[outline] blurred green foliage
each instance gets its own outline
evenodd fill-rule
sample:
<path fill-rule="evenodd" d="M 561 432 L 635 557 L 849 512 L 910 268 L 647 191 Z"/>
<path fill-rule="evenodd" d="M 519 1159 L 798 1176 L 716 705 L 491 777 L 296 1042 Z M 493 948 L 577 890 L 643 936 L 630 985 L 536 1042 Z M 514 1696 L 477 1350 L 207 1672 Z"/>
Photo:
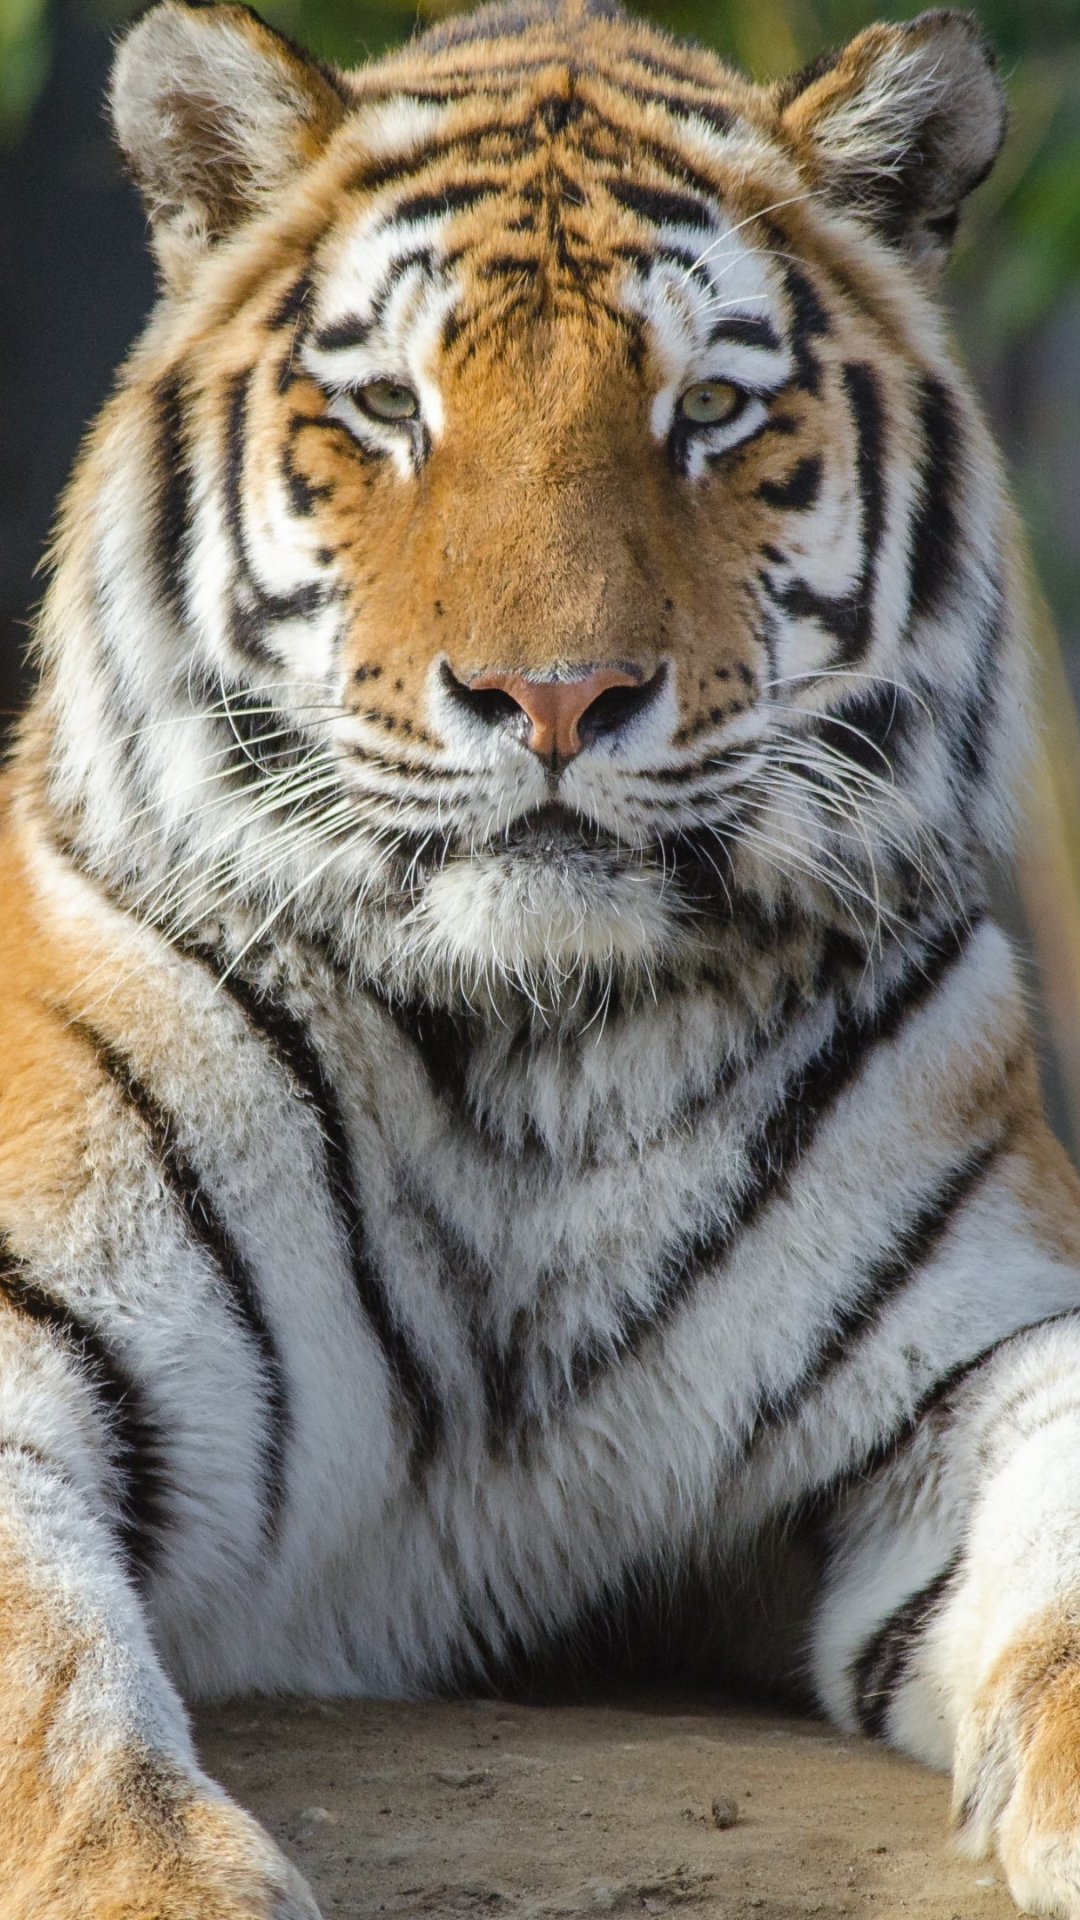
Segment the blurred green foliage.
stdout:
<path fill-rule="evenodd" d="M 18 135 L 48 71 L 51 43 L 48 0 L 0 0 L 0 140 L 10 141 Z"/>

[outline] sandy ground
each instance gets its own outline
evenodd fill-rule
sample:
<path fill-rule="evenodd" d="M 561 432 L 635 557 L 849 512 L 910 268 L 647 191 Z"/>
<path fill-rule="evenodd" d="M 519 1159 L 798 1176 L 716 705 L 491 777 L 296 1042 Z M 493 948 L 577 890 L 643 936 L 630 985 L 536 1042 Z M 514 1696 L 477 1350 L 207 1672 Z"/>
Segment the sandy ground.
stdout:
<path fill-rule="evenodd" d="M 945 1779 L 823 1725 L 661 1697 L 603 1706 L 246 1702 L 201 1715 L 198 1727 L 205 1763 L 260 1818 L 309 1877 L 327 1920 L 368 1920 L 368 1916 L 536 1916 L 685 1914 L 690 1920 L 790 1920 L 807 1915 L 917 1916 L 919 1920 L 1004 1920 L 1015 1912 L 991 1865 L 951 1859 L 942 1844 L 949 1796 Z"/>

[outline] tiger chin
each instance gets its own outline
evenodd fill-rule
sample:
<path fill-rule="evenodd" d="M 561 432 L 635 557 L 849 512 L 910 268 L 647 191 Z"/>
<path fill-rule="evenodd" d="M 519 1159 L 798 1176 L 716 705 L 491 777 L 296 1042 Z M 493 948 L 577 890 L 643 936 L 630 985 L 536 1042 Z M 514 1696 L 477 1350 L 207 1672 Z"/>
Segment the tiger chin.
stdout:
<path fill-rule="evenodd" d="M 324 68 L 239 8 L 163 1 L 127 32 L 115 61 L 113 120 L 149 215 L 160 295 L 67 491 L 36 641 L 42 678 L 4 778 L 0 1127 L 0 1865 L 4 1920 L 311 1920 L 316 1904 L 272 1841 L 199 1770 L 185 1703 L 253 1690 L 396 1696 L 581 1670 L 623 1648 L 648 1673 L 777 1690 L 954 1775 L 958 1843 L 996 1859 L 1025 1911 L 1080 1917 L 1080 1190 L 1044 1121 L 1018 971 L 983 897 L 985 857 L 1008 848 L 1011 782 L 1026 746 L 1024 589 L 999 461 L 951 348 L 934 292 L 964 198 L 995 161 L 1005 114 L 992 59 L 970 15 L 945 11 L 870 30 L 799 76 L 765 88 L 608 6 L 539 6 L 456 18 L 356 73 Z"/>

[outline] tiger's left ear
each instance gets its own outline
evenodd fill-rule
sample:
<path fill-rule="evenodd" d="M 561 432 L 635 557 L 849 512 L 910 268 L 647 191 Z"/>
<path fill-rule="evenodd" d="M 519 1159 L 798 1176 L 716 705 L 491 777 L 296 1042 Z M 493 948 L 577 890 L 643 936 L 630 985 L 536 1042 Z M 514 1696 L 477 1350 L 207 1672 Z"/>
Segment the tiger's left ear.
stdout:
<path fill-rule="evenodd" d="M 248 6 L 162 0 L 137 21 L 121 42 L 113 68 L 111 101 L 115 132 L 146 203 L 156 252 L 167 285 L 182 286 L 195 259 L 269 201 L 323 147 L 348 107 L 336 76 L 270 28 Z"/>
<path fill-rule="evenodd" d="M 993 54 L 973 14 L 936 8 L 901 26 L 874 25 L 838 52 L 824 57 L 779 86 L 774 96 L 781 135 L 816 188 L 918 260 L 932 263 L 944 259 L 955 232 L 962 201 L 989 173 L 1005 137 L 1006 105 Z"/>

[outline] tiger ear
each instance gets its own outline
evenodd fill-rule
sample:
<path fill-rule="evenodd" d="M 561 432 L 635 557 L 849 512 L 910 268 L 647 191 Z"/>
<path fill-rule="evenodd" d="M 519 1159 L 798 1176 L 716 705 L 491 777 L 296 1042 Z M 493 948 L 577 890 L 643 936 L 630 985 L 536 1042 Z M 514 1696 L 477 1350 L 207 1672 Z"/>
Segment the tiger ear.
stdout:
<path fill-rule="evenodd" d="M 962 201 L 991 170 L 1005 134 L 1006 106 L 994 56 L 973 14 L 937 8 L 899 26 L 873 25 L 844 47 L 781 84 L 775 97 L 781 133 L 815 186 L 921 262 L 943 261 L 955 233 Z"/>
<path fill-rule="evenodd" d="M 267 26 L 247 6 L 188 4 L 183 0 L 163 0 L 138 20 L 120 44 L 112 73 L 111 104 L 115 131 L 147 206 L 156 251 L 167 283 L 183 282 L 196 255 L 248 217 L 320 151 L 347 108 L 335 76 Z"/>

